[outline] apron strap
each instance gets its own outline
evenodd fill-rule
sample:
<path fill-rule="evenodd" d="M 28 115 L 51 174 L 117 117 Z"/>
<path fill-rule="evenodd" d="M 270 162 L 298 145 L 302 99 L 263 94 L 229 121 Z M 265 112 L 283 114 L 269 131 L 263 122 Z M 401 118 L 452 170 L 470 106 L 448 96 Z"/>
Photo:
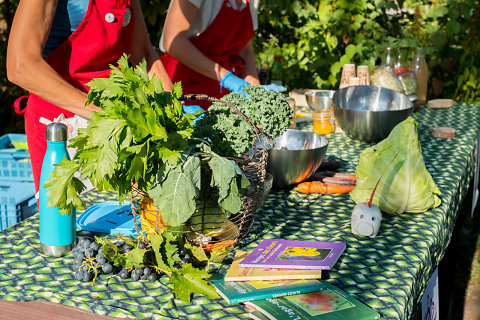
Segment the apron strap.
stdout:
<path fill-rule="evenodd" d="M 26 103 L 25 105 L 22 109 L 21 106 L 21 104 L 22 100 L 30 98 L 29 97 L 29 95 L 25 95 L 18 98 L 14 101 L 14 108 L 16 113 L 20 115 L 22 115 L 25 113 L 26 109 Z"/>

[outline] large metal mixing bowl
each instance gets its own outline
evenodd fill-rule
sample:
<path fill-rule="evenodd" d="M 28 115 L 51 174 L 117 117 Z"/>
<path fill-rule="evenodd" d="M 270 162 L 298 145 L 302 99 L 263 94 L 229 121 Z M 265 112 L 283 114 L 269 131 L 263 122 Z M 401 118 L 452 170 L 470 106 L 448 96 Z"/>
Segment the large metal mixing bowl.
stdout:
<path fill-rule="evenodd" d="M 413 114 L 414 107 L 412 103 L 406 95 L 386 88 L 375 86 L 352 86 L 337 90 L 333 96 L 334 110 L 335 117 L 339 125 L 346 135 L 353 139 L 369 142 L 378 142 L 386 138 L 395 126 Z"/>
<path fill-rule="evenodd" d="M 314 112 L 320 112 L 323 110 L 332 110 L 332 100 L 335 90 L 309 90 L 305 92 L 305 98 L 308 105 Z"/>
<path fill-rule="evenodd" d="M 301 182 L 307 178 L 318 169 L 326 153 L 328 145 L 328 141 L 325 137 L 309 132 L 292 129 L 288 129 L 284 134 L 274 140 L 274 146 L 268 150 L 267 172 L 273 176 L 273 188 L 283 188 Z"/>

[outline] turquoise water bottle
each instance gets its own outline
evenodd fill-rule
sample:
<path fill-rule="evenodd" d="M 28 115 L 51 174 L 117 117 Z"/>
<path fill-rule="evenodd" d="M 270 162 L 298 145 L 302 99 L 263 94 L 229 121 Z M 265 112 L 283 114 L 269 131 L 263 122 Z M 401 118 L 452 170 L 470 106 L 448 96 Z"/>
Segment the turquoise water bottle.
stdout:
<path fill-rule="evenodd" d="M 76 208 L 72 207 L 72 211 L 68 214 L 62 215 L 56 207 L 49 207 L 48 202 L 47 189 L 43 187 L 45 183 L 49 178 L 54 169 L 54 165 L 59 163 L 64 158 L 69 159 L 66 147 L 67 133 L 67 128 L 64 124 L 58 123 L 52 123 L 46 126 L 46 133 L 47 147 L 42 166 L 40 179 L 39 194 L 40 239 L 42 252 L 47 255 L 58 257 L 62 256 L 69 252 L 74 246 L 76 241 Z"/>

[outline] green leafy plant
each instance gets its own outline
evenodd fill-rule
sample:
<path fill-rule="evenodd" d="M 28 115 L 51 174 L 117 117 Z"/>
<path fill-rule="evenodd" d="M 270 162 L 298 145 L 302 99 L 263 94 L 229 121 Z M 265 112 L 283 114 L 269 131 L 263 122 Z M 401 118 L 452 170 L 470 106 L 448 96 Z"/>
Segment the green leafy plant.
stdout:
<path fill-rule="evenodd" d="M 49 205 L 58 207 L 62 214 L 71 212 L 71 205 L 83 210 L 85 205 L 78 195 L 84 188 L 84 184 L 73 175 L 81 169 L 81 177 L 90 179 L 99 190 L 117 190 L 120 203 L 130 196 L 133 185 L 151 197 L 155 205 L 161 210 L 163 219 L 169 226 L 177 227 L 185 223 L 196 210 L 196 202 L 202 191 L 202 181 L 207 180 L 207 185 L 218 192 L 218 205 L 230 215 L 239 211 L 241 205 L 240 190 L 248 185 L 248 181 L 235 161 L 223 157 L 213 152 L 206 141 L 201 139 L 192 139 L 193 127 L 193 119 L 199 114 L 185 114 L 178 99 L 182 94 L 179 82 L 175 85 L 172 93 L 164 91 L 160 81 L 155 75 L 149 80 L 145 61 L 134 68 L 128 66 L 128 58 L 125 54 L 119 61 L 119 70 L 113 66 L 110 78 L 91 80 L 87 103 L 93 102 L 101 111 L 93 113 L 87 128 L 79 130 L 79 135 L 72 140 L 70 146 L 78 150 L 72 160 L 63 159 L 57 166 L 45 186 L 49 197 Z"/>
<path fill-rule="evenodd" d="M 255 138 L 251 126 L 230 108 L 223 103 L 215 102 L 197 123 L 194 134 L 197 137 L 207 137 L 212 143 L 212 149 L 220 154 L 231 157 L 239 157 L 250 149 L 254 143 Z M 233 92 L 226 95 L 222 99 L 235 105 L 237 109 L 249 119 L 250 119 L 253 125 L 261 127 L 264 132 L 272 138 L 278 137 L 289 127 L 293 113 L 288 103 L 282 94 L 274 91 L 264 89 L 262 86 L 248 86 L 243 89 L 248 96 L 248 100 L 239 94 Z"/>
<path fill-rule="evenodd" d="M 139 246 L 138 243 L 144 243 L 142 238 L 140 237 L 138 242 L 120 235 L 121 240 L 130 245 L 132 249 L 126 252 L 113 241 L 106 238 L 95 237 L 96 241 L 103 247 L 102 251 L 106 259 L 118 267 L 124 267 L 131 271 L 136 269 L 148 267 L 158 274 L 165 274 L 169 277 L 169 281 L 173 286 L 173 291 L 178 299 L 188 303 L 194 293 L 204 295 L 209 298 L 214 299 L 219 297 L 214 288 L 208 281 L 209 275 L 210 262 L 218 262 L 218 254 L 208 257 L 203 251 L 187 242 L 185 240 L 182 234 L 164 231 L 160 234 L 150 234 L 148 237 L 148 246 Z M 182 248 L 185 256 L 191 257 L 187 262 L 183 262 L 179 254 Z M 226 249 L 219 251 L 224 257 L 229 251 Z"/>

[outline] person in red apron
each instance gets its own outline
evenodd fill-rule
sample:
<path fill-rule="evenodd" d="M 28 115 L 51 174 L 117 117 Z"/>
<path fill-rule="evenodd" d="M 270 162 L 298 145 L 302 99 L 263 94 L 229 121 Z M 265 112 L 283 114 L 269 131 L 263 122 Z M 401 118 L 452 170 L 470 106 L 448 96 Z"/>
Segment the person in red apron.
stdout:
<path fill-rule="evenodd" d="M 172 0 L 166 20 L 161 45 L 167 52 L 161 59 L 172 82 L 181 81 L 184 94 L 206 94 L 211 97 L 219 98 L 231 91 L 238 92 L 244 94 L 242 90 L 246 85 L 256 85 L 260 84 L 256 67 L 252 39 L 254 32 L 250 0 Z M 198 20 L 204 22 L 209 18 L 213 19 L 207 27 L 198 34 L 190 35 Z M 208 10 L 215 12 L 215 6 L 220 7 L 215 16 L 209 17 L 203 11 Z M 207 110 L 209 104 L 202 101 L 195 101 Z"/>
<path fill-rule="evenodd" d="M 110 73 L 110 64 L 115 65 L 123 53 L 130 54 L 130 63 L 135 64 L 146 58 L 150 75 L 156 73 L 161 80 L 166 91 L 171 91 L 172 85 L 154 48 L 150 42 L 139 0 L 92 0 L 88 2 L 77 0 L 77 7 L 73 7 L 72 12 L 65 12 L 56 8 L 63 4 L 62 9 L 70 8 L 64 4 L 75 0 L 21 0 L 16 11 L 9 39 L 7 54 L 7 75 L 9 80 L 30 92 L 26 108 L 20 111 L 20 100 L 15 103 L 16 112 L 25 115 L 25 127 L 35 186 L 38 192 L 42 162 L 46 149 L 45 124 L 40 122 L 41 117 L 52 121 L 62 113 L 68 118 L 77 115 L 87 119 L 91 111 L 99 111 L 94 105 L 85 105 L 88 89 L 87 83 L 93 78 L 108 77 Z M 44 57 L 43 50 L 51 31 L 52 23 L 59 18 L 56 14 L 74 14 L 74 9 L 78 11 L 81 5 L 85 6 L 77 28 L 63 42 Z"/>

